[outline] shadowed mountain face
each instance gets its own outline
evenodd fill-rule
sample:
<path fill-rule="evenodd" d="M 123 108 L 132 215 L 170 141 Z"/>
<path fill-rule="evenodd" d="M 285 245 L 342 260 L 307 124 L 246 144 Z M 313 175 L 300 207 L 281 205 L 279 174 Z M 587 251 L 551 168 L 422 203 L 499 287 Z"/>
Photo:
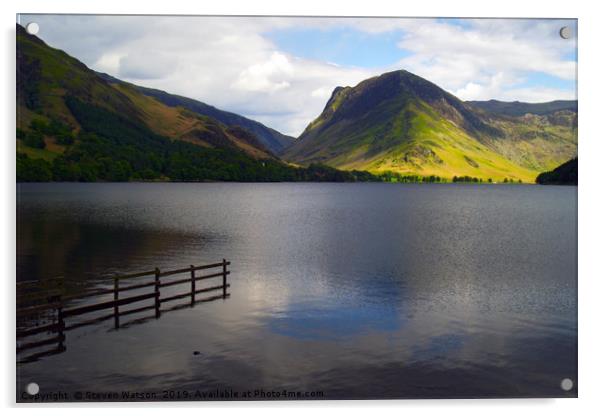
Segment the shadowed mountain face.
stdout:
<path fill-rule="evenodd" d="M 542 173 L 536 178 L 536 183 L 546 185 L 550 184 L 561 185 L 578 185 L 578 159 L 576 158 L 566 162 L 549 172 Z"/>
<path fill-rule="evenodd" d="M 430 82 L 406 71 L 400 70 L 365 80 L 354 87 L 337 87 L 319 117 L 310 123 L 298 140 L 285 151 L 283 157 L 300 164 L 323 163 L 342 169 L 358 169 L 380 172 L 389 171 L 420 176 L 435 175 L 448 178 L 465 175 L 496 180 L 511 179 L 533 182 L 538 172 L 551 168 L 576 154 L 577 145 L 576 130 L 576 112 L 566 105 L 559 107 L 549 106 L 550 110 L 545 115 L 527 114 L 516 117 L 496 114 L 462 101 Z"/>

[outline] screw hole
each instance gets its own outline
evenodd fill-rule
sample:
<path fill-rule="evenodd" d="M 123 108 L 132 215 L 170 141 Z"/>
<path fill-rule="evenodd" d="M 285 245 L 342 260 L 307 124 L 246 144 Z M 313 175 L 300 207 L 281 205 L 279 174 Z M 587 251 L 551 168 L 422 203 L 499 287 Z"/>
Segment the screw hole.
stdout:
<path fill-rule="evenodd" d="M 26 386 L 26 392 L 30 395 L 32 396 L 38 394 L 40 389 L 38 384 L 34 382 L 30 383 Z"/>
<path fill-rule="evenodd" d="M 565 26 L 560 29 L 559 34 L 562 39 L 567 39 L 571 38 L 572 35 L 571 30 L 568 26 Z"/>
<path fill-rule="evenodd" d="M 26 29 L 27 33 L 28 33 L 31 35 L 36 35 L 39 31 L 39 26 L 38 24 L 34 22 L 31 22 L 27 24 Z"/>
<path fill-rule="evenodd" d="M 568 391 L 572 390 L 573 386 L 573 382 L 570 378 L 566 378 L 561 381 L 561 387 L 564 391 Z"/>

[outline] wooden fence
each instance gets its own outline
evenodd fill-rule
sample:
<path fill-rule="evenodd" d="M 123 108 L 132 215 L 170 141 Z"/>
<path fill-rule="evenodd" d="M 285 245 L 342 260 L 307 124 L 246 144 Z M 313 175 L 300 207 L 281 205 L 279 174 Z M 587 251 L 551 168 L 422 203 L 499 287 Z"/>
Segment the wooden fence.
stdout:
<path fill-rule="evenodd" d="M 113 277 L 113 287 L 88 291 L 76 291 L 68 294 L 64 279 L 58 278 L 41 281 L 17 283 L 17 354 L 49 345 L 56 345 L 55 348 L 33 354 L 18 361 L 30 361 L 46 355 L 56 354 L 65 351 L 65 332 L 83 326 L 110 319 L 114 319 L 114 329 L 120 328 L 120 318 L 126 316 L 154 310 L 154 317 L 159 318 L 162 312 L 162 304 L 184 299 L 192 307 L 195 303 L 227 298 L 229 296 L 227 278 L 230 273 L 227 268 L 231 263 L 224 258 L 222 262 L 199 266 L 192 265 L 186 268 L 168 271 L 162 271 L 158 268 L 148 271 Z M 70 318 L 108 309 L 112 312 L 108 315 L 101 316 L 87 321 L 69 324 Z M 181 293 L 162 295 L 161 288 L 186 285 L 188 290 Z M 207 287 L 197 287 L 200 281 L 221 278 L 220 284 Z M 57 334 L 49 338 L 27 342 L 26 338 L 45 333 Z M 112 300 L 94 301 L 88 302 L 96 297 L 109 297 L 111 294 Z M 221 293 L 208 297 L 198 298 L 202 295 L 217 291 Z M 31 319 L 43 323 L 39 325 L 31 325 Z M 124 306 L 138 304 L 135 308 L 124 309 Z M 69 307 L 74 303 L 80 303 L 84 301 L 84 305 Z M 210 274 L 201 274 L 206 270 Z M 188 277 L 181 277 L 184 273 Z"/>

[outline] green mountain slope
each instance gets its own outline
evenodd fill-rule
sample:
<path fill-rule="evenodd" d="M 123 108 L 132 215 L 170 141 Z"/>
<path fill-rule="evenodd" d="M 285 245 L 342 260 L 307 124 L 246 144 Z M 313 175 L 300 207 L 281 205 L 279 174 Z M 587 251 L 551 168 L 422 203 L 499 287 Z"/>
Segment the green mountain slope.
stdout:
<path fill-rule="evenodd" d="M 146 96 L 154 98 L 158 101 L 170 107 L 181 107 L 198 114 L 210 117 L 230 127 L 241 127 L 255 135 L 259 140 L 261 145 L 273 153 L 278 154 L 281 152 L 293 142 L 294 138 L 283 134 L 258 122 L 234 113 L 228 112 L 194 99 L 168 93 L 160 90 L 138 86 L 130 84 L 104 73 L 97 74 L 112 84 L 123 84 L 131 86 Z"/>
<path fill-rule="evenodd" d="M 574 113 L 549 115 L 543 116 L 501 117 L 465 103 L 428 81 L 406 71 L 395 71 L 363 81 L 354 87 L 336 87 L 321 116 L 309 124 L 297 141 L 284 152 L 283 157 L 300 164 L 321 163 L 343 169 L 360 169 L 378 173 L 390 171 L 405 175 L 431 176 L 435 175 L 450 179 L 454 176 L 469 176 L 500 181 L 506 178 L 532 183 L 539 172 L 551 168 L 576 154 L 576 133 L 573 120 Z"/>

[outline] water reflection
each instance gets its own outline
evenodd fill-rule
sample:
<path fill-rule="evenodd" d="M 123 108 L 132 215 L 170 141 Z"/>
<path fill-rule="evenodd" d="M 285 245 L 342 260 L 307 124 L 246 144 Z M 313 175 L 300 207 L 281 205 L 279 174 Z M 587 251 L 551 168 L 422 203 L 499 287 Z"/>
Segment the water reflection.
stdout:
<path fill-rule="evenodd" d="M 18 368 L 20 384 L 33 379 L 68 390 L 144 389 L 179 388 L 212 389 L 216 387 L 325 390 L 327 398 L 383 397 L 574 396 L 577 391 L 563 392 L 558 388 L 561 378 L 576 378 L 576 188 L 478 185 L 294 184 L 56 184 L 20 187 L 18 264 L 19 278 L 60 274 L 82 279 L 144 269 L 149 264 L 170 268 L 232 258 L 231 299 L 175 311 L 158 319 L 112 332 L 109 324 L 75 331 L 66 353 Z M 103 360 L 109 350 L 113 360 Z"/>
<path fill-rule="evenodd" d="M 177 257 L 179 248 L 183 246 L 201 251 L 206 243 L 215 236 L 164 231 L 160 232 L 101 224 L 90 222 L 73 223 L 64 219 L 54 220 L 53 215 L 47 213 L 30 219 L 29 215 L 20 218 L 18 229 L 18 254 L 17 275 L 20 280 L 33 280 L 64 276 L 74 279 L 96 279 L 130 271 L 152 268 L 165 264 L 160 258 Z"/>
<path fill-rule="evenodd" d="M 321 340 L 333 340 L 355 337 L 366 331 L 394 331 L 399 329 L 401 325 L 400 313 L 392 305 L 376 305 L 365 307 L 353 304 L 339 305 L 335 308 L 328 309 L 320 307 L 320 305 L 298 304 L 289 305 L 287 310 L 280 313 L 275 312 L 266 324 L 272 333 L 300 339 Z"/>

